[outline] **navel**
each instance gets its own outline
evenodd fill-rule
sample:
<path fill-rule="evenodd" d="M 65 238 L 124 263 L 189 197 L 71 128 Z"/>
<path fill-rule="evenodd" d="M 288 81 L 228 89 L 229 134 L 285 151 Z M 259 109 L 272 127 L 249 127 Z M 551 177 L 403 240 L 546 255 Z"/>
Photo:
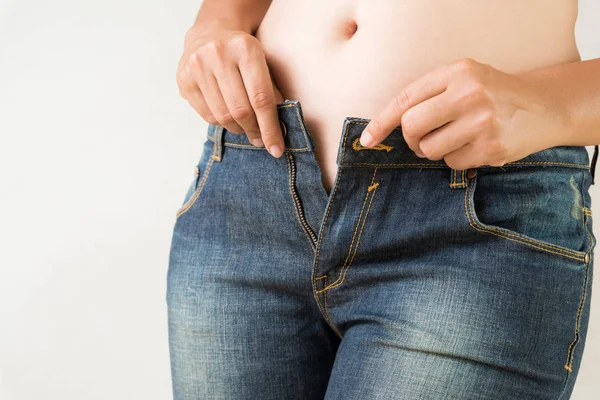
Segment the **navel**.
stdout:
<path fill-rule="evenodd" d="M 355 34 L 357 32 L 358 26 L 355 20 L 353 18 L 342 23 L 342 33 L 345 38 L 348 39 L 352 38 Z"/>

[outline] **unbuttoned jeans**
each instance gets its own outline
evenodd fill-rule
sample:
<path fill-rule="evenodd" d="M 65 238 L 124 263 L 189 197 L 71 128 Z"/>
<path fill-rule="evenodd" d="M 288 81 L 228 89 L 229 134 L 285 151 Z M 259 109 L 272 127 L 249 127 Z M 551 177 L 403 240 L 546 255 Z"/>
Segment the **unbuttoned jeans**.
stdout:
<path fill-rule="evenodd" d="M 589 188 L 592 181 L 587 150 L 582 146 L 552 147 L 504 165 L 454 170 L 443 161 L 417 157 L 405 142 L 400 125 L 376 147 L 363 147 L 358 140 L 368 119 L 346 117 L 337 155 L 337 175 L 332 191 L 326 191 L 315 155 L 315 144 L 306 126 L 299 101 L 287 100 L 277 105 L 286 147 L 282 158 L 273 158 L 264 147 L 254 147 L 244 134 L 234 134 L 218 125 L 209 125 L 195 173 L 180 209 L 176 212 L 167 277 L 168 333 L 174 399 L 345 399 L 569 399 L 583 356 L 589 319 L 595 242 Z"/>

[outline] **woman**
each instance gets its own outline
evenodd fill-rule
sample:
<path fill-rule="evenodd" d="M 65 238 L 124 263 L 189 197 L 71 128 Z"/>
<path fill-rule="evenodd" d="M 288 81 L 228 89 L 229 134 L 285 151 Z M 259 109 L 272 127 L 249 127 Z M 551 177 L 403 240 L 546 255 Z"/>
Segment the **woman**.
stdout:
<path fill-rule="evenodd" d="M 590 192 L 598 147 L 590 166 L 585 146 L 600 143 L 600 59 L 581 62 L 573 31 L 577 15 L 577 0 L 518 2 L 514 0 L 478 2 L 450 1 L 294 1 L 206 0 L 186 38 L 177 76 L 180 93 L 209 125 L 195 177 L 176 216 L 168 272 L 169 339 L 174 398 L 179 399 L 459 399 L 567 399 L 572 392 L 584 350 L 590 309 L 594 245 Z"/>

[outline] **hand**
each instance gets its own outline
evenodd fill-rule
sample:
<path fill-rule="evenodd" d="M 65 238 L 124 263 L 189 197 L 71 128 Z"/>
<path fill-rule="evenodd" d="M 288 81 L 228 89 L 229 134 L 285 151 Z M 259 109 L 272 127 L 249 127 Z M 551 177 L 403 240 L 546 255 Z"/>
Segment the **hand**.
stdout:
<path fill-rule="evenodd" d="M 206 122 L 221 125 L 231 132 L 239 134 L 244 133 L 255 146 L 266 146 L 274 157 L 279 157 L 283 154 L 284 144 L 276 105 L 285 100 L 271 78 L 261 44 L 257 38 L 243 31 L 232 30 L 225 27 L 212 25 L 200 31 L 195 28 L 190 29 L 186 35 L 184 52 L 179 62 L 177 73 L 177 81 L 180 93 Z"/>
<path fill-rule="evenodd" d="M 394 128 L 400 125 L 407 145 L 420 157 L 425 157 L 431 160 L 444 160 L 449 167 L 455 169 L 475 168 L 482 165 L 501 166 L 506 163 L 521 159 L 532 153 L 557 145 L 560 141 L 560 134 L 565 132 L 567 118 L 556 100 L 557 96 L 546 95 L 543 86 L 543 80 L 528 78 L 526 74 L 516 75 L 500 71 L 487 64 L 483 64 L 467 58 L 452 62 L 434 70 L 408 85 L 383 111 L 378 117 L 371 120 L 361 136 L 361 145 L 372 146 L 384 140 Z M 367 132 L 373 136 L 373 142 L 367 142 Z"/>

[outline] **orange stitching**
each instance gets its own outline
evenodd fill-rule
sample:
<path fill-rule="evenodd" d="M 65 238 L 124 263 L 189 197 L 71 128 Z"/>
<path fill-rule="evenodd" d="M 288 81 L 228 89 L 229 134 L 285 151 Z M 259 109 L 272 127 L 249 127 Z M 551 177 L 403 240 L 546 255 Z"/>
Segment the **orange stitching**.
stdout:
<path fill-rule="evenodd" d="M 465 192 L 464 200 L 465 212 L 470 226 L 477 230 L 490 233 L 508 240 L 527 245 L 543 251 L 567 257 L 579 261 L 584 261 L 585 253 L 579 252 L 573 250 L 561 248 L 555 245 L 550 244 L 540 243 L 531 239 L 525 238 L 515 234 L 506 232 L 499 232 L 480 225 L 472 215 L 471 202 L 467 202 L 467 198 L 472 190 L 472 181 L 470 181 Z M 518 239 L 513 239 L 509 236 L 515 236 Z M 553 249 L 557 251 L 551 251 L 550 249 Z"/>
<path fill-rule="evenodd" d="M 573 340 L 570 344 L 567 353 L 567 361 L 564 367 L 567 371 L 572 372 L 572 367 L 574 355 L 574 350 L 579 340 L 580 319 L 582 310 L 584 305 L 587 292 L 587 288 L 588 272 L 591 259 L 590 255 L 594 247 L 595 243 L 588 229 L 586 231 L 591 244 L 590 248 L 586 254 L 588 258 L 586 265 L 582 294 L 578 308 L 576 318 L 575 335 Z"/>
<path fill-rule="evenodd" d="M 326 291 L 323 295 L 324 301 L 325 313 L 325 317 L 330 323 L 330 325 L 332 329 L 341 340 L 343 336 L 341 333 L 335 325 L 329 314 L 327 306 L 327 304 Z M 327 285 L 327 278 L 325 275 L 325 285 Z"/>
<path fill-rule="evenodd" d="M 317 292 L 319 293 L 341 285 L 345 279 L 346 271 L 349 269 L 356 254 L 360 240 L 369 212 L 375 193 L 374 189 L 372 195 L 363 220 L 362 225 L 360 222 L 368 196 L 371 190 L 368 190 L 363 203 L 353 235 L 347 256 L 339 276 L 333 283 Z M 369 186 L 376 190 L 379 184 L 373 184 Z M 374 181 L 377 168 L 376 167 L 371 181 L 372 183 Z M 352 252 L 355 239 L 355 237 L 357 241 L 354 247 L 354 252 Z M 357 237 L 356 235 L 360 225 L 361 227 Z"/>
<path fill-rule="evenodd" d="M 319 239 L 317 245 L 317 251 L 312 275 L 313 277 L 313 289 L 315 298 L 318 306 L 321 311 L 324 315 L 327 320 L 328 318 L 326 309 L 324 309 L 320 302 L 316 285 L 317 280 L 322 278 L 316 278 L 316 276 L 319 260 L 321 246 L 323 239 L 323 234 L 328 218 L 330 210 L 332 206 L 339 183 L 343 171 L 343 167 L 339 167 L 337 173 L 336 180 L 333 191 L 330 197 L 324 220 L 319 233 Z M 333 321 L 329 320 L 330 324 L 334 330 Z"/>
<path fill-rule="evenodd" d="M 217 126 L 217 130 L 215 132 L 215 145 L 212 157 L 213 158 L 218 161 L 221 161 L 221 143 L 223 139 L 222 135 L 224 127 L 222 126 Z"/>
<path fill-rule="evenodd" d="M 374 146 L 370 147 L 366 147 L 360 144 L 360 138 L 356 138 L 353 142 L 352 145 L 353 149 L 358 151 L 363 150 L 385 150 L 388 152 L 392 150 L 393 148 L 394 147 L 390 146 L 380 143 Z"/>
<path fill-rule="evenodd" d="M 322 275 L 324 276 L 321 276 L 317 278 L 313 279 L 316 280 L 314 281 L 322 279 L 326 279 L 326 275 Z"/>
<path fill-rule="evenodd" d="M 315 251 L 315 244 L 317 240 L 312 230 L 306 221 L 303 214 L 301 216 L 302 210 L 301 205 L 295 189 L 295 165 L 292 154 L 288 152 L 285 152 L 288 160 L 288 183 L 290 194 L 294 203 L 294 210 L 297 217 L 298 221 L 305 236 L 309 242 L 313 251 Z M 307 234 L 307 233 L 310 234 L 310 239 Z"/>
<path fill-rule="evenodd" d="M 177 211 L 176 215 L 176 219 L 189 210 L 199 196 L 206 181 L 213 162 L 215 159 L 211 157 L 208 163 L 206 170 L 205 170 L 200 183 L 193 196 Z"/>
<path fill-rule="evenodd" d="M 296 104 L 290 103 L 288 104 L 283 105 L 279 105 L 276 107 L 281 108 L 288 108 L 293 106 Z"/>
<path fill-rule="evenodd" d="M 551 161 L 529 162 L 522 163 L 519 160 L 511 162 L 505 163 L 503 166 L 515 164 L 516 165 L 533 165 L 546 164 L 565 165 L 581 167 L 585 169 L 590 170 L 590 166 L 587 164 L 580 164 L 557 162 Z M 369 122 L 357 121 L 350 121 L 346 126 L 343 134 L 345 135 L 343 143 L 342 155 L 341 160 L 343 165 L 344 161 L 345 145 L 347 136 L 346 135 L 349 125 L 367 125 Z M 406 165 L 436 165 L 447 166 L 447 164 L 381 164 L 359 163 L 345 163 L 348 165 L 365 165 L 382 166 L 386 165 L 388 166 L 399 165 L 397 166 Z M 400 129 L 395 127 L 392 132 Z"/>
<path fill-rule="evenodd" d="M 590 245 L 585 255 L 584 261 L 586 261 L 586 266 L 582 294 L 576 316 L 575 333 L 574 337 L 567 350 L 567 360 L 564 367 L 570 374 L 572 371 L 572 366 L 574 358 L 574 349 L 579 341 L 581 312 L 582 311 L 587 293 L 587 288 L 588 272 L 590 264 L 592 261 L 592 256 L 595 243 L 589 228 L 584 225 L 584 228 L 587 233 Z M 591 209 L 584 206 L 581 208 L 585 215 L 589 210 L 591 217 Z"/>
<path fill-rule="evenodd" d="M 451 187 L 457 187 L 462 188 L 466 187 L 465 176 L 465 170 L 461 170 L 461 180 L 460 182 L 456 182 L 456 169 L 452 169 L 453 181 L 453 183 L 451 183 L 447 184 Z"/>

